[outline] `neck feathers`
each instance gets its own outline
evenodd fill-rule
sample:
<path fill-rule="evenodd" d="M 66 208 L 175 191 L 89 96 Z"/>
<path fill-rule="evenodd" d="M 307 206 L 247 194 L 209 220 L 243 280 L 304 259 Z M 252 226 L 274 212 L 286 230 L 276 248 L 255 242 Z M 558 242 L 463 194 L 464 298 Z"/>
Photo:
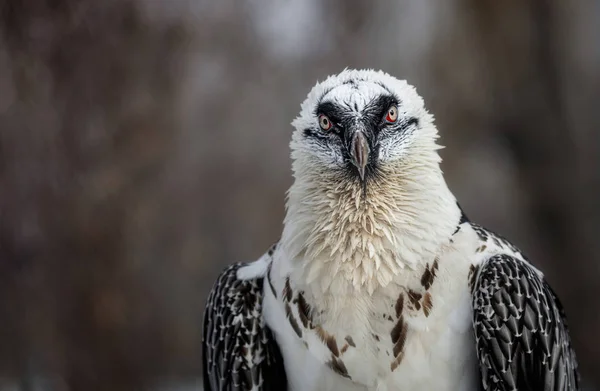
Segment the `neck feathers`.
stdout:
<path fill-rule="evenodd" d="M 297 278 L 307 284 L 318 284 L 324 293 L 332 288 L 332 284 L 350 285 L 357 290 L 366 289 L 370 294 L 378 287 L 385 287 L 406 268 L 410 269 L 433 260 L 442 245 L 447 243 L 460 218 L 460 211 L 442 176 L 438 155 L 435 151 L 427 156 L 399 161 L 395 164 L 380 169 L 379 175 L 368 183 L 366 193 L 359 182 L 312 167 L 310 159 L 303 160 L 302 156 L 297 156 L 294 165 L 295 182 L 289 190 L 285 223 L 282 239 L 282 248 L 297 274 Z"/>

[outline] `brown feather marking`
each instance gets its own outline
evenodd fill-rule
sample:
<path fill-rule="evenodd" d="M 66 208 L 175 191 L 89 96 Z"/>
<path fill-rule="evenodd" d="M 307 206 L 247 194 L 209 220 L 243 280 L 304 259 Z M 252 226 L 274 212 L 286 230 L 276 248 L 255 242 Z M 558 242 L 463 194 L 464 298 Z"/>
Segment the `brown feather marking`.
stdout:
<path fill-rule="evenodd" d="M 468 279 L 469 279 L 468 284 L 472 294 L 474 289 L 477 275 L 480 266 L 478 265 L 471 265 L 469 270 Z"/>
<path fill-rule="evenodd" d="M 438 259 L 436 258 L 430 269 L 429 264 L 426 265 L 426 269 L 421 278 L 421 285 L 427 290 L 430 288 L 434 281 L 435 280 L 438 267 Z"/>
<path fill-rule="evenodd" d="M 375 340 L 379 342 L 380 341 L 380 337 L 376 334 L 372 333 L 374 334 L 372 334 L 375 339 Z"/>
<path fill-rule="evenodd" d="M 403 353 L 401 354 L 393 360 L 390 367 L 392 372 L 398 367 L 401 362 L 403 358 L 404 354 Z"/>
<path fill-rule="evenodd" d="M 426 292 L 423 298 L 423 302 L 422 303 L 423 307 L 423 311 L 426 317 L 428 317 L 431 311 L 433 303 L 432 302 L 432 297 L 430 293 L 428 292 Z"/>
<path fill-rule="evenodd" d="M 272 263 L 269 263 L 269 264 L 267 272 L 267 277 L 270 288 L 275 298 L 278 298 L 278 296 L 272 283 L 271 276 L 271 271 Z"/>
<path fill-rule="evenodd" d="M 396 302 L 395 307 L 396 317 L 399 318 L 403 311 L 404 301 L 404 294 L 402 293 L 401 292 Z"/>
<path fill-rule="evenodd" d="M 287 303 L 285 303 L 285 307 L 286 315 L 293 329 L 300 338 L 302 337 L 302 331 L 299 326 L 298 323 L 294 317 L 292 313 L 290 305 Z"/>
<path fill-rule="evenodd" d="M 344 344 L 340 351 L 340 352 L 342 355 L 346 352 L 349 347 L 350 346 L 346 343 L 347 344 Z"/>
<path fill-rule="evenodd" d="M 481 246 L 477 248 L 476 252 L 479 253 L 483 252 L 488 247 L 484 244 L 482 245 Z"/>
<path fill-rule="evenodd" d="M 402 316 L 401 316 L 391 332 L 391 340 L 394 345 L 393 352 L 395 358 L 403 351 L 407 335 L 408 327 Z"/>
<path fill-rule="evenodd" d="M 422 294 L 419 293 L 411 289 L 409 289 L 408 293 L 408 297 L 413 308 L 419 311 L 421 307 L 420 300 L 422 298 Z"/>
<path fill-rule="evenodd" d="M 352 337 L 350 336 L 346 336 L 345 339 L 350 346 L 355 347 L 357 346 L 355 344 Z"/>
<path fill-rule="evenodd" d="M 313 328 L 312 323 L 311 309 L 309 304 L 306 301 L 301 291 L 298 295 L 297 300 L 298 314 L 299 312 L 300 319 L 305 328 L 308 328 L 310 323 L 310 328 Z"/>
<path fill-rule="evenodd" d="M 285 300 L 289 302 L 292 300 L 292 295 L 293 293 L 290 285 L 290 281 L 289 277 L 287 277 L 285 283 L 282 293 Z"/>
<path fill-rule="evenodd" d="M 327 362 L 327 364 L 332 370 L 340 375 L 349 379 L 351 379 L 345 366 L 342 360 L 332 356 L 331 360 Z"/>
<path fill-rule="evenodd" d="M 339 351 L 336 340 L 334 336 L 330 334 L 320 326 L 316 326 L 316 330 L 317 334 L 322 341 L 325 344 L 335 357 L 339 357 Z"/>

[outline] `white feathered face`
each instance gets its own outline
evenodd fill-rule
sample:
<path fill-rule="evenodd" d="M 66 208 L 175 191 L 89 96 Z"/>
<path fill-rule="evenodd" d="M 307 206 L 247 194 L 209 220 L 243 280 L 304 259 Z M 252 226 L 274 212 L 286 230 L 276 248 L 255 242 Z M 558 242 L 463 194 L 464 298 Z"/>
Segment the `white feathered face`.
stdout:
<path fill-rule="evenodd" d="M 296 129 L 292 143 L 293 157 L 307 159 L 322 169 L 334 170 L 341 175 L 350 176 L 365 183 L 369 178 L 376 177 L 381 168 L 406 158 L 419 139 L 424 137 L 430 139 L 432 146 L 437 135 L 432 118 L 424 108 L 423 101 L 412 86 L 385 73 L 369 70 L 346 70 L 337 75 L 332 76 L 314 87 L 302 105 L 300 115 L 291 123 Z"/>

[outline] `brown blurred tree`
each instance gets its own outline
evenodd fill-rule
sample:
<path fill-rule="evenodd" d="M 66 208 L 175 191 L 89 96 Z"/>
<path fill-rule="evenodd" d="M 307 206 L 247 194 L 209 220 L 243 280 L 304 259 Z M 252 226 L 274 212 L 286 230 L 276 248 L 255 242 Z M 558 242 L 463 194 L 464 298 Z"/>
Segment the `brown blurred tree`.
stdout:
<path fill-rule="evenodd" d="M 165 366 L 166 346 L 160 318 L 140 276 L 136 258 L 127 251 L 128 230 L 137 228 L 135 219 L 148 219 L 157 205 L 160 182 L 156 181 L 169 155 L 177 122 L 172 116 L 178 69 L 185 32 L 179 25 L 148 25 L 133 1 L 109 1 L 103 2 L 70 0 L 38 1 L 6 0 L 1 6 L 2 45 L 8 56 L 1 72 L 9 78 L 10 91 L 3 91 L 4 99 L 10 99 L 2 113 L 0 139 L 0 216 L 0 278 L 1 358 L 5 368 L 21 375 L 50 374 L 58 389 L 81 390 L 133 390 L 142 384 L 141 374 Z"/>

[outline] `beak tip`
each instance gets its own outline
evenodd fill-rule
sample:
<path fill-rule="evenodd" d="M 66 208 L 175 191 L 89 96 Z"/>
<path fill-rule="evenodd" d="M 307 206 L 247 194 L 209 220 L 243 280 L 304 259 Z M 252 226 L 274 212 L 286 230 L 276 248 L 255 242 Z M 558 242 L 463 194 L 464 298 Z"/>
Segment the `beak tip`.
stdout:
<path fill-rule="evenodd" d="M 361 166 L 363 167 L 358 167 L 359 174 L 361 181 L 364 181 L 365 173 L 365 166 Z"/>

